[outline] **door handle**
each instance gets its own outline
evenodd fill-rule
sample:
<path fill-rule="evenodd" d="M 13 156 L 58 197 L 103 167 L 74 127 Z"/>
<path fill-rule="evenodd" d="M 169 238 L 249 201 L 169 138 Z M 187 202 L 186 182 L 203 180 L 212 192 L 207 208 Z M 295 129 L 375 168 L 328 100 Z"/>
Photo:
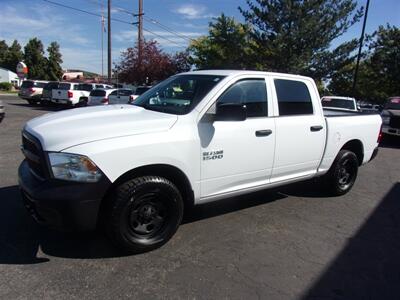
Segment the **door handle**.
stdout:
<path fill-rule="evenodd" d="M 310 129 L 313 133 L 314 132 L 319 131 L 323 129 L 323 126 L 319 125 L 315 125 L 317 126 L 311 126 Z"/>
<path fill-rule="evenodd" d="M 272 130 L 268 130 L 270 129 L 266 130 L 257 130 L 255 133 L 256 137 L 269 136 L 271 133 L 272 135 Z"/>

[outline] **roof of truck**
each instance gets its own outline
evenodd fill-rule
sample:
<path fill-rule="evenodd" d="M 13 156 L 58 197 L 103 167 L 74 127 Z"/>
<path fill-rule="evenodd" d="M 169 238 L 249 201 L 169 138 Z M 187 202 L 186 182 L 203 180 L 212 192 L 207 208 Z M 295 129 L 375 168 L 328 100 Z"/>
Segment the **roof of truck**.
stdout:
<path fill-rule="evenodd" d="M 268 75 L 283 76 L 287 77 L 287 76 L 299 78 L 311 78 L 309 77 L 303 76 L 295 74 L 282 73 L 270 72 L 259 71 L 249 70 L 231 70 L 219 69 L 217 70 L 196 70 L 180 74 L 189 74 L 193 75 L 198 74 L 206 75 L 227 76 L 248 75 Z"/>

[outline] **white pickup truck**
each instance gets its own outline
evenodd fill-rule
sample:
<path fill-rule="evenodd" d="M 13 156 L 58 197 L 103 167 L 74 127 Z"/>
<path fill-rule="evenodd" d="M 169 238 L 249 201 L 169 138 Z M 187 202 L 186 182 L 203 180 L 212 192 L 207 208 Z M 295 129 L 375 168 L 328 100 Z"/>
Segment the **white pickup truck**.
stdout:
<path fill-rule="evenodd" d="M 311 78 L 294 75 L 248 71 L 213 70 L 182 73 L 165 80 L 140 96 L 133 104 L 89 107 L 48 114 L 29 121 L 22 131 L 22 150 L 26 158 L 19 167 L 19 181 L 25 205 L 38 222 L 52 226 L 89 230 L 100 224 L 104 226 L 109 237 L 123 249 L 133 253 L 151 250 L 167 242 L 176 231 L 182 219 L 184 209 L 193 205 L 321 176 L 327 190 L 334 195 L 346 194 L 352 187 L 357 177 L 358 167 L 372 160 L 377 152 L 382 120 L 379 115 L 365 115 L 355 112 L 323 111 L 316 85 Z"/>
<path fill-rule="evenodd" d="M 66 105 L 71 106 L 86 106 L 88 102 L 89 95 L 92 90 L 98 88 L 111 88 L 111 86 L 106 84 L 84 83 L 60 82 L 58 89 L 52 89 L 52 96 L 51 100 L 53 103 Z"/>

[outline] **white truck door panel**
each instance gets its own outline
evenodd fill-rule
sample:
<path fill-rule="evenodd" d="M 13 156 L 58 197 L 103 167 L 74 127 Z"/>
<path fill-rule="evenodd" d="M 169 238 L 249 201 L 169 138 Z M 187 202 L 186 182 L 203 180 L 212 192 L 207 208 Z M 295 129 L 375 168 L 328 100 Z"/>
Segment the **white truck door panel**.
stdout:
<path fill-rule="evenodd" d="M 275 103 L 279 114 L 276 118 L 276 135 L 275 158 L 274 166 L 271 178 L 271 182 L 276 182 L 309 175 L 316 173 L 318 167 L 321 161 L 325 145 L 326 133 L 325 122 L 319 105 L 315 102 L 320 100 L 311 83 L 290 79 L 280 78 L 278 77 L 273 79 L 275 88 Z"/>
<path fill-rule="evenodd" d="M 260 79 L 247 79 L 238 81 L 229 87 L 219 98 L 216 103 L 217 106 L 224 103 L 241 103 L 246 105 L 248 118 L 243 121 L 211 121 L 203 120 L 198 124 L 201 147 L 201 197 L 207 197 L 268 183 L 272 170 L 274 155 L 275 133 L 275 119 L 268 117 L 268 104 L 266 87 L 264 78 Z M 260 97 L 264 98 L 262 103 Z"/>

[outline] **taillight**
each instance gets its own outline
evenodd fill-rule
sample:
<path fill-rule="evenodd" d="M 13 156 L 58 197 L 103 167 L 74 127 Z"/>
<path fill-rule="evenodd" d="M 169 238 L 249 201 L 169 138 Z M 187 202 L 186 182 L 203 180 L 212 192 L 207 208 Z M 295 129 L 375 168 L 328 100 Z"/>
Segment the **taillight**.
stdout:
<path fill-rule="evenodd" d="M 377 143 L 380 143 L 382 139 L 383 135 L 382 129 L 382 125 L 381 124 L 380 130 L 378 136 Z"/>
<path fill-rule="evenodd" d="M 72 91 L 68 91 L 67 94 L 68 99 L 69 98 L 73 98 L 73 92 Z"/>
<path fill-rule="evenodd" d="M 36 90 L 34 88 L 30 88 L 29 91 L 30 93 L 34 93 Z"/>
<path fill-rule="evenodd" d="M 104 104 L 108 104 L 108 100 L 109 102 L 108 98 L 103 98 L 101 102 Z"/>

